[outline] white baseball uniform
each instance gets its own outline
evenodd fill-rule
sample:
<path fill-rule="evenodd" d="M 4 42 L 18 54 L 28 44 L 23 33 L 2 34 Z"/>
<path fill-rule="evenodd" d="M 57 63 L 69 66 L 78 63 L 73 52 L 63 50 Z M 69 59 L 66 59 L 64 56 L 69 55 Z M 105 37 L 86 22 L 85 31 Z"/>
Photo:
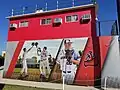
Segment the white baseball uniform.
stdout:
<path fill-rule="evenodd" d="M 56 62 L 59 64 L 60 64 L 60 68 L 62 72 L 62 76 L 64 76 L 65 82 L 67 84 L 73 84 L 73 83 L 75 76 L 77 68 L 77 65 L 73 64 L 73 63 L 69 65 L 68 63 L 67 65 L 67 59 L 65 58 L 60 58 L 64 56 L 65 56 L 65 50 L 61 50 L 59 54 L 58 58 Z M 75 52 L 73 52 L 71 60 L 78 60 L 79 58 L 79 54 L 78 54 L 73 50 Z"/>
<path fill-rule="evenodd" d="M 48 51 L 42 51 L 40 57 L 40 71 L 42 75 L 46 76 L 47 75 L 46 71 L 46 69 L 48 73 L 50 73 L 50 69 L 48 59 L 48 55 L 49 57 Z"/>
<path fill-rule="evenodd" d="M 21 72 L 22 74 L 24 71 L 26 75 L 27 74 L 27 70 L 28 70 L 26 58 L 27 51 L 23 53 L 23 62 L 22 60 L 23 66 Z"/>

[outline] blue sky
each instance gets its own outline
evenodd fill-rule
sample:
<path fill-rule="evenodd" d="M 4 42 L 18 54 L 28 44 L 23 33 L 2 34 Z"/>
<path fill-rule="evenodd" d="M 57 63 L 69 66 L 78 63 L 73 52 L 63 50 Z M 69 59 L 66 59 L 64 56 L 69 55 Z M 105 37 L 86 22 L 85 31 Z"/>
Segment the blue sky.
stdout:
<path fill-rule="evenodd" d="M 56 7 L 56 1 L 58 0 L 3 0 L 2 2 L 1 0 L 0 7 L 0 53 L 3 50 L 7 49 L 6 48 L 7 35 L 8 29 L 8 25 L 9 21 L 4 17 L 6 17 L 11 13 L 9 13 L 12 8 L 18 8 L 18 9 L 24 6 L 33 7 L 35 7 L 36 3 L 37 4 L 41 7 L 45 6 L 45 2 L 48 2 L 48 5 L 50 9 L 52 9 Z M 98 5 L 99 3 L 98 16 L 99 20 L 115 20 L 117 19 L 116 0 L 97 0 Z M 62 5 L 66 6 L 68 6 L 62 3 L 70 2 L 70 4 L 72 0 L 59 0 L 57 1 L 61 2 Z M 80 3 L 84 1 L 89 1 L 87 0 L 75 0 L 79 3 Z M 103 31 L 102 29 L 102 34 L 104 34 L 104 36 L 107 32 L 108 31 Z M 68 7 L 70 5 L 69 3 Z"/>

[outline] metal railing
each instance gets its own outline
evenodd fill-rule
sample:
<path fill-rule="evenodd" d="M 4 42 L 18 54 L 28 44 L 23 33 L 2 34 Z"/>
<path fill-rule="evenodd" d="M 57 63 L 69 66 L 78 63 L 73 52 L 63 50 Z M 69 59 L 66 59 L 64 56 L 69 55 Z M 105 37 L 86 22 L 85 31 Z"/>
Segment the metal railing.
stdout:
<path fill-rule="evenodd" d="M 96 4 L 96 0 L 59 0 L 55 1 L 49 1 L 40 5 L 38 4 L 37 4 L 34 6 L 26 6 L 19 8 L 12 9 L 9 16 L 12 16 L 24 14 L 35 13 L 36 10 L 41 10 L 46 11 L 59 9 L 72 7 L 77 6 L 89 4 Z"/>

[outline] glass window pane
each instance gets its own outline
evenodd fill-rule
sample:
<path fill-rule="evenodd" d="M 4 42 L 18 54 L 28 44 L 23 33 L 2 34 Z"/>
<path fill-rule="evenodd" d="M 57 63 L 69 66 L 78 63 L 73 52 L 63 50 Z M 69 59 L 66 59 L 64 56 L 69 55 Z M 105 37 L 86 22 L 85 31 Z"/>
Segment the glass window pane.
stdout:
<path fill-rule="evenodd" d="M 66 22 L 70 22 L 71 20 L 71 16 L 66 16 Z"/>
<path fill-rule="evenodd" d="M 28 27 L 28 21 L 24 21 L 20 22 L 19 28 L 20 27 Z"/>
<path fill-rule="evenodd" d="M 42 19 L 41 22 L 42 25 L 47 24 L 45 25 L 50 24 L 51 24 L 52 20 L 53 19 L 50 18 L 46 19 Z"/>
<path fill-rule="evenodd" d="M 72 18 L 72 20 L 73 22 L 78 20 L 78 16 L 77 15 L 73 15 Z"/>
<path fill-rule="evenodd" d="M 69 16 L 66 16 L 66 22 L 73 22 L 78 21 L 78 15 L 73 15 Z"/>

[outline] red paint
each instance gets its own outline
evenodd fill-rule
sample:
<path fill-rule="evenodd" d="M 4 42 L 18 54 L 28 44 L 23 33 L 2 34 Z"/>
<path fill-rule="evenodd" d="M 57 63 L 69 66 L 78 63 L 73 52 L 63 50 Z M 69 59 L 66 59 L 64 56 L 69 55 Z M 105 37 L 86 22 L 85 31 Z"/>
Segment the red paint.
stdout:
<path fill-rule="evenodd" d="M 101 36 L 100 38 L 99 36 L 100 46 L 101 54 L 100 52 L 101 56 L 101 70 L 103 67 L 103 65 L 105 61 L 106 55 L 107 55 L 110 44 L 111 40 L 112 40 L 112 36 Z"/>
<path fill-rule="evenodd" d="M 96 81 L 99 77 L 100 80 L 101 76 L 101 68 L 99 67 L 101 67 L 100 63 L 101 65 L 100 60 L 100 52 L 99 39 L 96 34 L 96 22 L 95 18 L 92 18 L 94 19 L 90 22 L 92 23 L 91 26 L 91 37 L 89 39 L 84 51 L 82 59 L 77 72 L 75 80 L 75 84 L 82 85 L 87 85 L 87 86 L 91 85 L 95 85 L 97 84 Z M 84 63 L 86 60 L 86 56 L 89 51 L 92 51 L 94 56 L 94 59 L 91 61 L 87 63 L 85 63 L 89 66 L 85 67 Z M 92 13 L 91 11 L 91 15 L 94 17 L 95 17 L 95 9 Z M 99 86 L 101 82 L 99 80 Z M 93 23 L 94 25 L 94 26 L 92 25 Z"/>
<path fill-rule="evenodd" d="M 94 65 L 94 60 L 86 64 L 89 66 L 85 66 L 84 64 L 86 63 L 83 61 L 86 61 L 86 54 L 90 51 L 94 52 L 93 51 L 92 38 L 89 38 L 85 47 L 82 58 L 81 57 L 81 61 L 78 68 L 75 80 L 75 84 L 82 85 L 94 85 L 94 66 L 90 66 L 93 65 Z"/>
<path fill-rule="evenodd" d="M 59 13 L 55 13 L 48 15 L 32 17 L 28 18 L 29 17 L 23 18 L 19 18 L 14 20 L 10 20 L 10 23 L 14 23 L 13 22 L 19 25 L 20 20 L 21 21 L 28 20 L 29 22 L 29 27 L 25 28 L 18 28 L 14 31 L 10 31 L 9 29 L 8 36 L 8 41 L 12 41 L 27 40 L 33 40 L 50 39 L 54 39 L 52 38 L 56 39 L 60 38 L 77 37 L 87 37 L 91 36 L 91 26 L 94 26 L 95 23 L 91 23 L 92 20 L 89 23 L 85 24 L 81 24 L 80 22 L 80 18 L 82 15 L 90 13 L 94 11 L 94 9 L 92 8 L 86 8 L 88 9 L 83 9 L 72 11 L 68 11 L 67 13 L 67 11 L 63 13 L 64 12 Z M 50 25 L 40 25 L 40 19 L 45 18 L 52 18 L 52 23 L 54 19 L 55 18 L 57 18 L 60 17 L 62 18 L 63 22 L 60 26 L 56 27 L 52 27 L 54 26 L 52 24 Z M 65 16 L 69 15 L 73 15 L 76 14 L 79 16 L 79 21 L 77 22 L 66 23 L 65 20 Z M 92 19 L 95 18 L 95 16 L 92 16 Z M 96 30 L 92 30 L 93 32 Z"/>
<path fill-rule="evenodd" d="M 19 41 L 19 42 L 16 48 L 15 52 L 13 56 L 10 64 L 7 72 L 6 73 L 6 77 L 10 77 L 12 74 L 14 70 L 16 63 L 18 59 L 19 54 L 23 46 L 24 42 L 25 41 Z"/>
<path fill-rule="evenodd" d="M 68 38 L 89 37 L 89 39 L 85 48 L 85 50 L 79 67 L 76 75 L 75 82 L 76 84 L 83 85 L 94 85 L 94 81 L 96 77 L 100 75 L 100 69 L 98 66 L 97 68 L 93 66 L 87 67 L 84 66 L 85 55 L 90 51 L 91 51 L 94 53 L 99 53 L 99 41 L 97 38 L 96 33 L 96 23 L 95 19 L 96 15 L 95 12 L 95 8 L 91 7 L 92 8 L 88 7 L 90 8 L 76 10 L 63 12 L 57 13 L 47 14 L 43 16 L 40 15 L 36 16 L 20 18 L 14 19 L 15 20 L 10 19 L 10 23 L 14 23 L 19 24 L 20 21 L 28 20 L 29 22 L 29 27 L 25 28 L 18 28 L 14 31 L 8 31 L 8 41 L 17 41 L 26 40 L 38 40 L 49 39 L 53 39 Z M 55 18 L 59 18 L 57 17 L 61 17 L 63 21 L 63 23 L 58 27 L 53 27 L 53 25 L 40 25 L 40 19 L 45 18 L 52 18 L 52 23 L 54 19 Z M 19 54 L 23 44 L 23 41 L 21 44 L 20 41 L 17 47 L 13 57 L 14 57 L 11 62 L 10 66 L 7 72 L 7 76 L 11 76 L 11 75 L 13 71 Z M 66 23 L 65 20 L 65 16 L 69 15 L 73 15 L 76 14 L 79 16 L 79 21 L 77 22 Z M 90 13 L 91 15 L 91 20 L 89 23 L 85 24 L 81 24 L 80 21 L 80 17 L 85 14 L 87 14 Z M 92 65 L 96 64 L 96 59 L 100 60 L 100 56 L 95 54 L 96 57 L 99 57 L 95 59 L 89 64 Z M 84 80 L 92 80 L 92 82 L 86 81 L 81 81 Z M 95 74 L 97 71 L 97 75 Z M 96 46 L 97 44 L 98 46 Z"/>

